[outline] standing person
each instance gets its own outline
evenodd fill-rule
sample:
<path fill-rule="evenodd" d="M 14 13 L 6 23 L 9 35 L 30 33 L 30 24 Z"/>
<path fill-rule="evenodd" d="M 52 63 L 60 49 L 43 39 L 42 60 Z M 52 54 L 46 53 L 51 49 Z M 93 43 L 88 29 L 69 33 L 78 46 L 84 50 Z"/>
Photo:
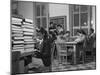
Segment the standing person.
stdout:
<path fill-rule="evenodd" d="M 50 31 L 55 31 L 56 30 L 56 26 L 55 25 L 53 22 L 50 22 L 49 32 Z"/>
<path fill-rule="evenodd" d="M 50 34 L 55 34 L 55 37 L 57 35 L 56 24 L 55 24 L 52 22 L 50 22 L 49 33 Z"/>
<path fill-rule="evenodd" d="M 88 41 L 87 39 L 88 43 L 88 46 L 89 48 L 92 52 L 93 60 L 97 59 L 96 58 L 96 34 L 94 32 L 94 28 L 93 30 L 91 27 L 90 32 L 88 36 Z"/>
<path fill-rule="evenodd" d="M 94 29 L 91 28 L 89 33 L 88 38 L 90 38 L 95 37 Z"/>
<path fill-rule="evenodd" d="M 76 40 L 75 41 L 75 42 L 82 43 L 83 43 L 86 38 L 86 33 L 81 29 L 79 30 L 77 30 L 77 35 L 78 35 Z"/>
<path fill-rule="evenodd" d="M 86 45 L 86 32 L 85 34 L 84 30 L 80 29 L 82 30 L 78 30 L 77 33 L 78 36 L 76 40 L 74 41 L 77 42 L 79 49 L 77 51 L 77 59 L 78 63 L 84 63 L 84 51 L 86 48 L 85 49 Z"/>
<path fill-rule="evenodd" d="M 43 28 L 41 28 L 39 32 L 39 33 L 43 35 L 41 35 L 43 38 L 42 47 L 40 51 L 42 62 L 43 60 L 44 68 L 49 68 L 49 72 L 51 68 L 51 50 L 52 44 L 55 39 L 56 38 L 48 37 L 47 31 Z"/>
<path fill-rule="evenodd" d="M 66 31 L 64 35 L 64 37 L 67 43 L 68 42 L 69 42 L 71 37 L 70 36 L 70 31 Z"/>
<path fill-rule="evenodd" d="M 94 28 L 93 30 L 91 27 L 90 32 L 88 36 L 88 42 L 93 42 L 93 43 L 92 47 L 95 48 L 96 42 L 96 34 L 94 32 Z"/>
<path fill-rule="evenodd" d="M 57 25 L 57 31 L 58 35 L 62 32 L 64 31 L 61 25 L 59 25 L 61 24 Z"/>

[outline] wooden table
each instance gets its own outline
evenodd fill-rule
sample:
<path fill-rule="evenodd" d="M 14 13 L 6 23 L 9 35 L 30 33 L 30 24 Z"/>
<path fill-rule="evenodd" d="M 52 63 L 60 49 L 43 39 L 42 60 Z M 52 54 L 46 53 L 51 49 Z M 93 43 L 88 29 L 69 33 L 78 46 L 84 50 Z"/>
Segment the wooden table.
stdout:
<path fill-rule="evenodd" d="M 57 44 L 58 43 L 62 44 L 66 44 L 67 47 L 72 47 L 73 49 L 73 64 L 77 64 L 77 59 L 76 54 L 77 56 L 77 51 L 78 45 L 77 47 L 77 42 L 54 42 Z"/>

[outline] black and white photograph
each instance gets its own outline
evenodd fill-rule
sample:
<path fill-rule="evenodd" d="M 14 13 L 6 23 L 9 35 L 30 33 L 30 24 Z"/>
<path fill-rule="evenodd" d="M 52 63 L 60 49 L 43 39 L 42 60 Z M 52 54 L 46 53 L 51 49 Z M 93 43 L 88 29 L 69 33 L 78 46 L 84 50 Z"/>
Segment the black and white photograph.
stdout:
<path fill-rule="evenodd" d="M 96 5 L 73 4 L 65 3 L 46 2 L 28 1 L 11 0 L 11 8 L 10 6 L 11 12 L 11 25 L 10 23 L 11 31 L 10 30 L 11 37 L 11 64 L 11 73 L 12 75 L 21 74 L 32 74 L 41 73 L 60 72 L 74 71 L 89 70 L 96 70 Z"/>

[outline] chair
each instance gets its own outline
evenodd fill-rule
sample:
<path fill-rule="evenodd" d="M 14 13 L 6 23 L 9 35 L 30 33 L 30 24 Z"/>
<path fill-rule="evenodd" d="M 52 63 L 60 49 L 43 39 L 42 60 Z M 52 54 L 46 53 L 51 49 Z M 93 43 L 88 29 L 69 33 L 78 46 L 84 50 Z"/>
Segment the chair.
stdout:
<path fill-rule="evenodd" d="M 95 39 L 91 38 L 86 42 L 86 47 L 84 52 L 85 54 L 84 55 L 85 59 L 84 57 L 85 62 L 89 62 L 93 61 L 94 57 L 93 52 L 93 48 L 94 40 Z"/>
<path fill-rule="evenodd" d="M 67 48 L 66 44 L 62 43 L 56 43 L 57 51 L 57 56 L 59 64 L 67 64 Z"/>

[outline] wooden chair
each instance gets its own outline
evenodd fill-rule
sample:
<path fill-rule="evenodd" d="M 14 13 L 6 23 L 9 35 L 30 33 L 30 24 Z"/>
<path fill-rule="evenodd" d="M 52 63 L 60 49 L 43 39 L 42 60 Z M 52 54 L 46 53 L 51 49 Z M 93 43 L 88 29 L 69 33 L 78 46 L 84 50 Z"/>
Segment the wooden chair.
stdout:
<path fill-rule="evenodd" d="M 85 56 L 84 60 L 85 62 L 89 62 L 93 61 L 94 56 L 93 53 L 93 49 L 94 39 L 93 38 L 89 39 L 86 43 L 86 47 L 84 51 L 84 58 Z"/>
<path fill-rule="evenodd" d="M 57 51 L 57 56 L 59 64 L 67 64 L 67 48 L 66 44 L 60 43 L 56 43 Z"/>

